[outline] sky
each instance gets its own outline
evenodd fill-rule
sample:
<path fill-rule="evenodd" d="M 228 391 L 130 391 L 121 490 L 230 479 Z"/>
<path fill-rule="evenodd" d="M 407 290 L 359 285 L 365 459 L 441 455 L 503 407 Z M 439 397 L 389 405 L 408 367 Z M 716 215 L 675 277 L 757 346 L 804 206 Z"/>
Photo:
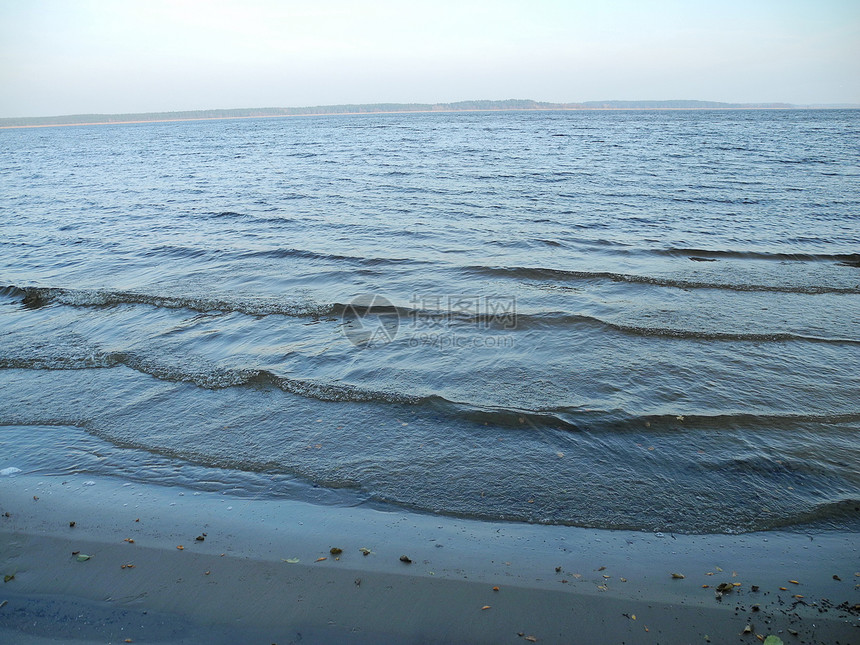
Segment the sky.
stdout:
<path fill-rule="evenodd" d="M 350 103 L 421 102 L 516 98 L 551 101 L 700 99 L 731 102 L 860 103 L 860 0 L 588 0 L 457 0 L 301 0 L 191 1 L 187 0 L 0 0 L 0 117 L 262 107 L 293 107 Z"/>

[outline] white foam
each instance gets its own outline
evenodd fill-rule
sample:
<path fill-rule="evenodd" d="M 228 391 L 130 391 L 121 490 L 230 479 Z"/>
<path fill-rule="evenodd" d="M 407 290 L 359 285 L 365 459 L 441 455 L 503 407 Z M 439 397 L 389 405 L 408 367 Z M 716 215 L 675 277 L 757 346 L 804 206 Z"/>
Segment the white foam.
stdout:
<path fill-rule="evenodd" d="M 0 476 L 11 476 L 17 473 L 21 472 L 21 469 L 14 467 L 8 467 L 0 470 Z"/>

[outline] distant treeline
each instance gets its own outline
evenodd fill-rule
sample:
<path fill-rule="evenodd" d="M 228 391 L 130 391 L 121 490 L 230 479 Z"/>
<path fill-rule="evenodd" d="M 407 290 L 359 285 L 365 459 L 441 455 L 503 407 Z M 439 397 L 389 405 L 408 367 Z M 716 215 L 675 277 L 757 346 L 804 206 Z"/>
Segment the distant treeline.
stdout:
<path fill-rule="evenodd" d="M 507 100 L 482 100 L 432 104 L 408 103 L 349 104 L 308 107 L 284 108 L 213 109 L 209 110 L 116 114 L 85 114 L 45 117 L 0 118 L 0 127 L 42 126 L 108 123 L 243 118 L 366 113 L 525 110 L 661 109 L 789 109 L 798 107 L 787 103 L 750 103 L 746 104 L 688 100 L 646 101 L 592 101 L 580 103 L 554 103 L 529 100 L 511 99 Z"/>

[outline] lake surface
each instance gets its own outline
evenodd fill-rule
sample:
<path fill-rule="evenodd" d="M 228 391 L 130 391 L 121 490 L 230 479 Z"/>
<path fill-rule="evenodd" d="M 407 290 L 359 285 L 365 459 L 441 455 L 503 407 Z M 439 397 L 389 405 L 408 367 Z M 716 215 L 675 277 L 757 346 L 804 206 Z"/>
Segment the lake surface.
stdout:
<path fill-rule="evenodd" d="M 785 527 L 860 528 L 860 111 L 754 110 L 384 114 L 0 130 L 0 468 L 56 475 L 89 472 L 266 498 L 291 497 L 329 504 L 383 504 L 467 517 L 652 531 L 729 532 Z"/>

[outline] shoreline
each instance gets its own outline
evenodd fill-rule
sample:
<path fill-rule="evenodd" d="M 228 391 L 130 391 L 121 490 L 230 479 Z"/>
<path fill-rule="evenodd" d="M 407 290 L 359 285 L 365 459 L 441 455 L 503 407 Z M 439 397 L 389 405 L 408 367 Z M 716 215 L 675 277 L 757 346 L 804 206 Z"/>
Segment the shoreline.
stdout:
<path fill-rule="evenodd" d="M 411 114 L 493 113 L 498 112 L 618 112 L 632 111 L 636 112 L 657 111 L 667 111 L 671 112 L 684 111 L 785 111 L 820 110 L 860 109 L 856 107 L 801 107 L 610 107 L 576 108 L 521 108 L 475 109 L 399 110 L 325 112 L 312 112 L 296 114 L 281 114 L 234 116 L 200 117 L 165 119 L 153 119 L 56 123 L 17 125 L 0 125 L 0 130 L 107 125 L 116 125 L 210 121 L 312 117 Z"/>
<path fill-rule="evenodd" d="M 756 642 L 755 635 L 778 635 L 786 642 L 849 642 L 858 635 L 858 548 L 855 534 L 838 532 L 792 533 L 782 531 L 733 535 L 666 535 L 557 526 L 495 523 L 364 507 L 321 506 L 295 501 L 252 499 L 82 475 L 21 475 L 0 478 L 0 567 L 4 576 L 14 575 L 0 590 L 0 635 L 18 642 L 162 642 L 289 642 L 301 636 L 304 642 L 532 642 L 624 642 Z M 714 589 L 722 582 L 734 587 L 718 599 Z M 74 551 L 93 557 L 79 563 Z"/>

